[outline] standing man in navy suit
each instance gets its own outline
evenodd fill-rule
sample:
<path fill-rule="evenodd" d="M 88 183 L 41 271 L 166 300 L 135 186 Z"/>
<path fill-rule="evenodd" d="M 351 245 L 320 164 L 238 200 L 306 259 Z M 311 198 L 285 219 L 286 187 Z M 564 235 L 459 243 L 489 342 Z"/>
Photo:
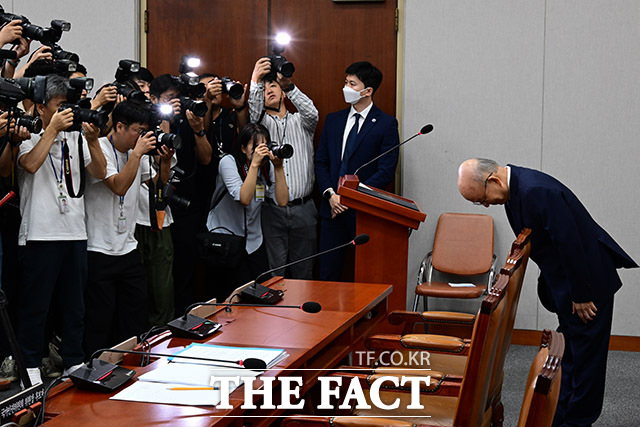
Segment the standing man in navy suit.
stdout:
<path fill-rule="evenodd" d="M 323 251 L 347 242 L 355 236 L 356 230 L 355 212 L 340 203 L 340 197 L 336 192 L 339 178 L 348 174 L 353 174 L 355 170 L 381 153 L 399 144 L 398 125 L 397 120 L 382 111 L 373 104 L 373 97 L 382 80 L 382 72 L 370 63 L 365 61 L 352 64 L 347 68 L 343 93 L 349 108 L 329 114 L 326 119 L 316 153 L 315 166 L 316 179 L 323 198 L 319 213 L 321 220 L 321 229 L 319 250 Z M 383 188 L 392 182 L 398 159 L 398 152 L 394 151 L 362 169 L 358 175 L 361 183 L 372 187 Z M 345 250 L 338 250 L 319 258 L 319 275 L 321 280 L 340 281 L 344 260 Z"/>
<path fill-rule="evenodd" d="M 613 312 L 614 294 L 622 285 L 616 269 L 639 267 L 611 237 L 608 233 L 597 224 L 571 190 L 554 178 L 536 170 L 510 165 L 502 167 L 492 160 L 482 159 L 470 159 L 461 164 L 458 174 L 458 188 L 464 198 L 478 205 L 504 204 L 511 227 L 517 235 L 524 227 L 531 228 L 531 257 L 540 268 L 541 274 L 538 280 L 538 292 L 541 302 L 548 310 L 557 314 L 559 322 L 558 330 L 564 334 L 566 344 L 562 364 L 562 384 L 554 425 L 587 426 L 595 422 L 601 413 L 604 395 L 607 357 Z"/>

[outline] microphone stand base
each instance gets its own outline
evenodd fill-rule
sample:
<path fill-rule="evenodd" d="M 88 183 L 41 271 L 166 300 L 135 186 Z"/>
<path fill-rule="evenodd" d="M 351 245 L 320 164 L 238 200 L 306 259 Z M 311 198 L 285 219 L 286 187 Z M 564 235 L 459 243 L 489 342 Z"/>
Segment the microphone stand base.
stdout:
<path fill-rule="evenodd" d="M 256 304 L 268 304 L 272 305 L 277 303 L 283 298 L 284 294 L 282 291 L 269 288 L 256 283 L 244 289 L 239 294 L 243 303 Z"/>
<path fill-rule="evenodd" d="M 203 339 L 214 333 L 220 329 L 221 325 L 213 321 L 189 314 L 188 313 L 186 321 L 181 317 L 180 317 L 168 323 L 167 326 L 174 336 L 196 339 Z"/>
<path fill-rule="evenodd" d="M 92 367 L 90 369 L 86 364 L 78 368 L 69 374 L 72 381 L 77 388 L 109 393 L 119 388 L 135 376 L 135 371 L 97 359 L 93 359 Z"/>

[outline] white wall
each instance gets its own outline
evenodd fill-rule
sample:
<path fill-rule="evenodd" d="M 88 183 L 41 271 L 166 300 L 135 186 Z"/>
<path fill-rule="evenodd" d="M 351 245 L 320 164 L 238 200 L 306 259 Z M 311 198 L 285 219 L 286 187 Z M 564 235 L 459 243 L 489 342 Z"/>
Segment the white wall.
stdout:
<path fill-rule="evenodd" d="M 466 158 L 478 156 L 540 169 L 555 176 L 572 188 L 594 217 L 636 260 L 640 260 L 639 226 L 636 219 L 640 204 L 640 193 L 633 188 L 640 182 L 640 169 L 634 167 L 640 154 L 639 136 L 640 88 L 638 84 L 640 12 L 636 1 L 576 0 L 496 0 L 490 1 L 406 0 L 405 17 L 403 133 L 409 136 L 427 122 L 434 123 L 435 132 L 403 149 L 403 194 L 416 200 L 428 214 L 427 222 L 412 237 L 410 244 L 409 287 L 413 290 L 419 259 L 430 249 L 438 215 L 445 211 L 487 213 L 496 221 L 496 251 L 501 264 L 514 237 L 501 207 L 479 208 L 462 199 L 456 188 L 457 165 Z M 625 285 L 617 295 L 613 334 L 636 335 L 640 317 L 634 306 L 640 299 L 640 269 L 620 271 Z M 538 271 L 534 263 L 529 265 L 516 322 L 516 328 L 537 329 L 556 326 L 557 320 L 538 304 L 535 288 Z"/>
<path fill-rule="evenodd" d="M 96 88 L 105 83 L 113 81 L 119 59 L 139 59 L 139 2 L 135 0 L 63 0 L 5 0 L 0 2 L 8 12 L 26 16 L 33 24 L 48 27 L 52 19 L 62 19 L 71 23 L 71 31 L 64 33 L 59 44 L 63 49 L 77 53 L 80 57 L 80 61 L 88 70 L 88 77 L 94 78 Z M 32 51 L 38 47 L 39 43 L 33 42 Z"/>

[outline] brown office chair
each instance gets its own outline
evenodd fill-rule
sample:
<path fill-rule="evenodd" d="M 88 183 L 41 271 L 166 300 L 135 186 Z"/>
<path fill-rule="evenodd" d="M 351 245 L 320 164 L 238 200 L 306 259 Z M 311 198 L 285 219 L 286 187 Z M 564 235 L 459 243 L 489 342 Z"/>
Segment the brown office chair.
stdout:
<path fill-rule="evenodd" d="M 500 271 L 501 275 L 508 277 L 508 285 L 506 293 L 506 307 L 507 313 L 500 327 L 496 338 L 497 348 L 490 379 L 489 396 L 488 400 L 492 408 L 491 414 L 493 426 L 501 426 L 503 419 L 503 406 L 501 400 L 501 393 L 504 376 L 504 364 L 509 348 L 519 300 L 530 251 L 529 235 L 531 231 L 525 228 L 513 243 L 508 257 Z M 404 322 L 409 325 L 404 328 L 409 333 L 402 336 L 392 335 L 373 336 L 367 339 L 366 344 L 368 348 L 379 352 L 393 349 L 406 354 L 408 350 L 401 350 L 399 344 L 411 340 L 412 348 L 424 347 L 424 351 L 430 351 L 434 344 L 434 340 L 443 340 L 431 335 L 410 335 L 415 323 L 433 322 L 439 325 L 453 325 L 457 328 L 467 328 L 459 338 L 465 338 L 470 336 L 475 318 L 467 319 L 461 318 L 462 314 L 458 313 L 436 312 L 434 317 L 430 312 L 420 313 L 401 311 L 394 311 L 389 316 L 389 321 L 393 324 L 400 324 Z M 449 353 L 432 352 L 428 366 L 411 366 L 411 368 L 429 368 L 437 372 L 437 377 L 445 377 L 449 381 L 462 381 L 466 361 L 463 352 L 457 354 Z M 373 373 L 382 372 L 386 369 L 375 369 Z"/>
<path fill-rule="evenodd" d="M 534 359 L 530 369 L 518 423 L 518 427 L 547 427 L 551 426 L 558 400 L 561 381 L 561 370 L 560 365 L 564 349 L 564 339 L 562 333 L 544 330 L 541 345 L 538 353 Z M 421 427 L 429 427 L 435 425 L 443 425 L 432 423 L 432 419 L 426 418 L 427 423 L 414 424 L 410 422 L 392 419 L 361 417 L 356 418 L 346 417 L 308 417 L 301 416 L 288 418 L 282 421 L 282 427 L 352 427 L 371 426 L 408 427 L 412 426 Z M 469 424 L 455 423 L 454 426 L 469 427 L 474 427 L 479 424 Z"/>
<path fill-rule="evenodd" d="M 487 284 L 480 284 L 473 287 L 452 287 L 446 282 L 432 280 L 434 270 L 452 277 L 452 281 L 463 281 L 475 276 L 488 275 L 486 283 L 491 283 L 494 275 L 495 260 L 494 249 L 494 235 L 493 218 L 487 215 L 456 213 L 443 213 L 439 218 L 434 240 L 433 250 L 429 252 L 422 262 L 419 269 L 414 301 L 413 310 L 417 310 L 419 296 L 423 296 L 423 308 L 425 312 L 428 308 L 427 303 L 427 297 L 472 299 L 482 296 L 487 288 Z"/>
<path fill-rule="evenodd" d="M 432 424 L 454 426 L 477 426 L 489 423 L 485 414 L 492 366 L 496 351 L 497 343 L 496 337 L 506 314 L 506 291 L 509 276 L 499 275 L 496 282 L 482 302 L 475 324 L 471 343 L 458 340 L 457 348 L 468 352 L 465 374 L 461 382 L 449 382 L 444 378 L 433 381 L 427 391 L 421 394 L 420 403 L 430 410 L 428 422 Z M 401 422 L 391 421 L 387 424 L 383 422 L 377 424 L 364 419 L 350 419 L 345 425 L 391 425 L 406 426 L 426 419 L 414 411 L 405 414 L 400 411 L 394 411 L 396 416 L 412 416 L 416 418 L 402 418 Z M 403 390 L 385 390 L 379 393 L 382 400 L 389 403 L 399 397 L 401 409 L 409 404 L 411 396 Z M 363 416 L 389 416 L 388 412 L 377 409 L 368 401 L 372 408 L 371 410 L 354 410 L 352 415 Z M 294 426 L 302 421 L 298 417 L 290 420 L 285 420 L 283 425 Z M 370 378 L 362 375 L 360 382 L 364 390 L 369 383 Z M 451 338 L 451 342 L 447 344 L 445 352 L 455 348 L 455 338 Z M 329 420 L 330 424 L 335 426 L 335 420 Z M 365 395 L 369 401 L 367 390 Z"/>

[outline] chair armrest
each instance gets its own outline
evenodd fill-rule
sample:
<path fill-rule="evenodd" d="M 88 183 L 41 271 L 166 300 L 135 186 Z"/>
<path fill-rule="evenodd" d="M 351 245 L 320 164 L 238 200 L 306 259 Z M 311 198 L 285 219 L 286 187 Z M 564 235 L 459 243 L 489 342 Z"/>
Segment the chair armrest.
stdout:
<path fill-rule="evenodd" d="M 409 334 L 405 335 L 375 335 L 365 340 L 365 345 L 368 349 L 376 351 L 381 350 L 415 350 L 428 351 L 432 353 L 449 354 L 467 356 L 470 348 L 470 340 L 441 335 L 421 334 Z"/>
<path fill-rule="evenodd" d="M 388 315 L 388 322 L 393 325 L 398 325 L 405 323 L 403 334 L 410 334 L 414 332 L 415 323 L 420 323 L 428 325 L 451 326 L 463 328 L 464 333 L 464 337 L 470 337 L 475 320 L 475 315 L 466 313 L 439 311 L 433 311 L 419 312 L 399 310 L 395 310 Z"/>

